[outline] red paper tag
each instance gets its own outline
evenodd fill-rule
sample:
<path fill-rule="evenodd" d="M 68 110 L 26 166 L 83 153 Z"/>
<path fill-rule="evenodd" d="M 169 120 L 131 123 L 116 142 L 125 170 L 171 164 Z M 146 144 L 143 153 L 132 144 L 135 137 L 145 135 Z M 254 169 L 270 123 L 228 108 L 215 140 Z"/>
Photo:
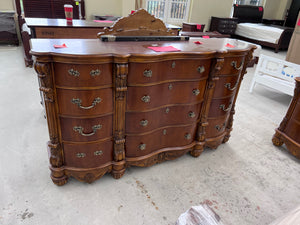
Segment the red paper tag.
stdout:
<path fill-rule="evenodd" d="M 209 39 L 211 37 L 209 36 L 202 36 L 202 38 Z"/>
<path fill-rule="evenodd" d="M 54 48 L 67 48 L 66 44 L 61 44 L 63 45 L 54 45 L 53 44 Z"/>
<path fill-rule="evenodd" d="M 197 30 L 201 30 L 202 26 L 201 24 L 197 24 Z"/>
<path fill-rule="evenodd" d="M 300 26 L 300 17 L 297 23 L 297 26 Z"/>
<path fill-rule="evenodd" d="M 195 44 L 204 44 L 202 42 L 198 41 L 194 41 Z"/>
<path fill-rule="evenodd" d="M 131 10 L 131 14 L 133 14 L 135 11 L 136 10 Z"/>
<path fill-rule="evenodd" d="M 169 52 L 182 51 L 172 46 L 164 46 L 162 47 L 148 47 L 148 48 L 153 50 L 157 52 Z"/>
<path fill-rule="evenodd" d="M 259 11 L 263 11 L 263 7 L 258 7 Z"/>
<path fill-rule="evenodd" d="M 235 48 L 235 46 L 228 43 L 224 46 L 226 47 L 233 48 Z"/>
<path fill-rule="evenodd" d="M 93 20 L 94 22 L 103 23 L 113 23 L 113 21 L 105 20 Z"/>

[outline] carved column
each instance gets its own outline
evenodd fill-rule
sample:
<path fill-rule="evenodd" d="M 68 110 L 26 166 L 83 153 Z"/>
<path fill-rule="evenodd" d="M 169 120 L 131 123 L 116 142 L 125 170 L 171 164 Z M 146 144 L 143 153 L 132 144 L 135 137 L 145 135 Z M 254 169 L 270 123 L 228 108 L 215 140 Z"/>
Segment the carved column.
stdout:
<path fill-rule="evenodd" d="M 115 87 L 115 102 L 114 125 L 114 160 L 115 162 L 113 166 L 112 172 L 112 176 L 117 179 L 123 176 L 125 169 L 125 151 L 124 147 L 125 139 L 125 119 L 126 101 L 127 85 L 128 63 L 116 63 L 114 69 L 115 83 L 114 81 Z"/>
<path fill-rule="evenodd" d="M 54 183 L 58 185 L 62 185 L 66 183 L 68 178 L 64 175 L 64 170 L 59 169 L 63 164 L 63 154 L 61 146 L 59 143 L 58 122 L 58 118 L 56 116 L 56 110 L 54 89 L 53 80 L 51 74 L 52 72 L 50 63 L 46 63 L 36 62 L 34 67 L 38 75 L 40 90 L 42 92 L 43 96 L 44 107 L 46 108 L 46 112 L 49 134 L 50 140 L 48 143 L 48 147 L 49 159 L 51 167 L 51 177 Z"/>
<path fill-rule="evenodd" d="M 237 97 L 240 87 L 242 81 L 244 76 L 247 72 L 246 71 L 247 66 L 253 57 L 253 53 L 254 49 L 251 49 L 245 57 L 243 64 L 243 68 L 241 69 L 241 73 L 239 79 L 237 88 L 235 94 L 231 109 L 229 118 L 227 123 L 226 130 L 226 134 L 222 142 L 225 143 L 229 140 L 230 136 L 230 133 L 232 129 L 233 123 L 233 117 L 235 113 L 235 105 Z"/>
<path fill-rule="evenodd" d="M 202 107 L 200 114 L 201 115 L 197 130 L 196 137 L 197 144 L 195 145 L 193 150 L 190 153 L 192 156 L 197 157 L 203 152 L 203 150 L 205 143 L 205 131 L 206 127 L 208 124 L 207 119 L 210 107 L 211 102 L 213 95 L 215 86 L 215 82 L 219 79 L 216 75 L 217 72 L 220 71 L 224 64 L 224 58 L 217 58 L 213 63 L 212 68 L 213 68 L 210 73 L 209 78 L 206 85 L 206 90 Z"/>

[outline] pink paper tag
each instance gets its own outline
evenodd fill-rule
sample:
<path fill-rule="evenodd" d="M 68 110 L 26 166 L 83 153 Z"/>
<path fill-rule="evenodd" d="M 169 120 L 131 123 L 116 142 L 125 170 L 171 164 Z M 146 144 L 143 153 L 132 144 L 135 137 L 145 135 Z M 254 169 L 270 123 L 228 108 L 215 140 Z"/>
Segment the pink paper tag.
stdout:
<path fill-rule="evenodd" d="M 258 7 L 259 11 L 263 11 L 263 7 Z"/>
<path fill-rule="evenodd" d="M 197 30 L 201 30 L 202 26 L 201 24 L 197 24 Z"/>
<path fill-rule="evenodd" d="M 113 23 L 113 21 L 105 20 L 93 20 L 94 22 L 103 23 Z"/>
<path fill-rule="evenodd" d="M 300 26 L 300 17 L 297 23 L 297 26 Z"/>
<path fill-rule="evenodd" d="M 233 48 L 235 48 L 235 46 L 228 43 L 224 46 L 226 47 Z"/>
<path fill-rule="evenodd" d="M 135 11 L 136 10 L 131 10 L 131 14 L 133 14 Z"/>
<path fill-rule="evenodd" d="M 209 36 L 202 36 L 202 38 L 203 38 L 207 39 L 211 37 Z"/>
<path fill-rule="evenodd" d="M 67 48 L 66 44 L 61 44 L 63 45 L 54 45 L 53 44 L 54 48 Z"/>
<path fill-rule="evenodd" d="M 204 44 L 202 42 L 198 41 L 194 41 L 195 44 Z"/>
<path fill-rule="evenodd" d="M 169 52 L 182 51 L 172 46 L 164 46 L 162 47 L 148 47 L 148 48 L 153 50 L 157 52 Z"/>

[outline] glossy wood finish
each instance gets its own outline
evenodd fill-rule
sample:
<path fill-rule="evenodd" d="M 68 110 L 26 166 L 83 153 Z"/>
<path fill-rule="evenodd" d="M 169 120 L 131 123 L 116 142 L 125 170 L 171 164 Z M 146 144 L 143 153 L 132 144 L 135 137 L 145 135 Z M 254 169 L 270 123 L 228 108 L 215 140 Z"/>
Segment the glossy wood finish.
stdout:
<path fill-rule="evenodd" d="M 279 127 L 277 128 L 272 140 L 274 145 L 279 146 L 280 146 L 284 143 L 289 151 L 295 156 L 299 159 L 300 159 L 300 134 L 299 136 L 300 130 L 300 79 L 298 76 L 296 79 L 295 77 L 296 84 L 293 98 L 291 102 L 288 110 Z"/>
<path fill-rule="evenodd" d="M 70 175 L 81 181 L 91 182 L 110 172 L 114 178 L 121 178 L 127 166 L 150 166 L 156 163 L 174 159 L 188 152 L 195 158 L 202 153 L 204 146 L 215 148 L 223 142 L 228 141 L 232 127 L 235 100 L 247 63 L 251 59 L 254 46 L 231 39 L 192 39 L 188 41 L 160 42 L 102 42 L 98 40 L 37 39 L 32 41 L 32 53 L 36 58 L 35 66 L 44 98 L 50 139 L 48 146 L 50 161 L 51 178 L 56 185 L 64 185 Z M 176 52 L 156 52 L 146 47 L 155 45 L 162 46 L 174 46 L 182 51 Z M 63 49 L 54 49 L 53 44 L 64 42 L 68 47 Z M 226 49 L 227 42 L 235 47 Z M 196 45 L 193 41 L 202 41 L 202 45 Z"/>

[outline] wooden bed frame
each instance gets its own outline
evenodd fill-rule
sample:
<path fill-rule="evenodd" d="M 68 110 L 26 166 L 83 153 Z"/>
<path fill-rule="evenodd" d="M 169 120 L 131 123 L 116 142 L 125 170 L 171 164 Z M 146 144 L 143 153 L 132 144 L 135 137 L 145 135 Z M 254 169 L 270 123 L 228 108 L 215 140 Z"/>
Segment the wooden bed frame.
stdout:
<path fill-rule="evenodd" d="M 239 5 L 234 5 L 234 12 L 233 17 L 239 18 L 238 19 L 238 23 L 262 23 L 263 21 L 263 7 L 259 6 Z M 261 41 L 245 37 L 244 36 L 234 35 L 235 38 L 243 40 L 257 44 L 268 47 L 274 48 L 275 53 L 278 53 L 279 50 L 284 50 L 288 49 L 289 43 L 291 39 L 294 30 L 293 28 L 274 25 L 269 25 L 271 26 L 279 28 L 284 29 L 284 30 L 277 44 L 272 43 L 264 41 Z"/>

